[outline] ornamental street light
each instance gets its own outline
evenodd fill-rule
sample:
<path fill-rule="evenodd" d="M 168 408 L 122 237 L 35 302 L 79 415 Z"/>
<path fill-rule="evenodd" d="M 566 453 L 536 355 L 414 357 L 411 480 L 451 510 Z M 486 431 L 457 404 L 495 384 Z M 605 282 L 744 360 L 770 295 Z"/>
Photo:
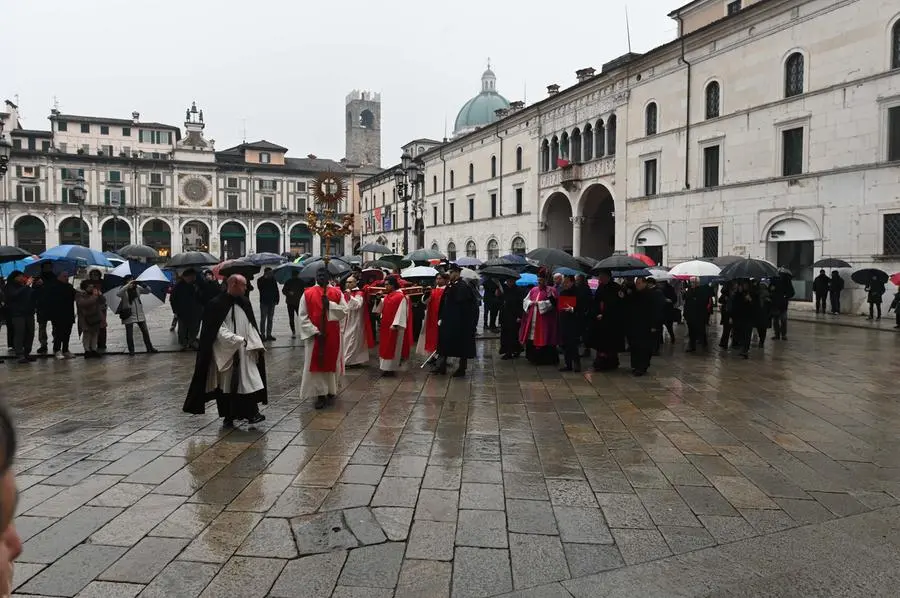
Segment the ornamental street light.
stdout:
<path fill-rule="evenodd" d="M 282 234 L 281 250 L 283 254 L 287 252 L 286 244 L 287 235 L 289 234 L 287 230 L 288 216 L 288 211 L 286 203 L 282 203 L 280 213 L 281 218 Z"/>
<path fill-rule="evenodd" d="M 0 121 L 0 178 L 1 180 L 6 173 L 8 168 L 8 164 L 12 148 L 12 146 L 5 138 L 3 131 L 3 123 Z"/>
<path fill-rule="evenodd" d="M 84 205 L 86 198 L 85 180 L 83 176 L 79 176 L 70 192 L 73 199 L 78 206 L 79 212 L 79 237 L 81 245 L 87 247 L 84 236 L 84 232 L 85 224 L 83 218 Z"/>
<path fill-rule="evenodd" d="M 409 254 L 408 239 L 408 232 L 409 200 L 412 199 L 414 203 L 413 207 L 414 213 L 418 211 L 419 189 L 424 183 L 424 164 L 419 158 L 414 158 L 405 150 L 401 157 L 401 166 L 394 171 L 396 193 L 398 198 L 402 199 L 404 206 L 404 215 L 403 244 L 402 251 L 404 255 Z"/>

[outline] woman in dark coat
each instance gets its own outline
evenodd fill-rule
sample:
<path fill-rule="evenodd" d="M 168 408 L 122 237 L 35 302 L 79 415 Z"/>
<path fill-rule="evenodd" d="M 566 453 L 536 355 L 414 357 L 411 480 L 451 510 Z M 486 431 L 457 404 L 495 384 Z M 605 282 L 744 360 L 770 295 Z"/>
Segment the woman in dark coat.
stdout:
<path fill-rule="evenodd" d="M 593 307 L 590 311 L 592 318 L 589 339 L 591 348 L 596 349 L 597 353 L 594 363 L 594 369 L 598 371 L 616 370 L 619 366 L 619 358 L 618 353 L 624 349 L 624 324 L 622 320 L 624 293 L 620 285 L 612 281 L 608 272 L 601 272 L 598 276 L 599 284 L 594 296 Z"/>
<path fill-rule="evenodd" d="M 515 279 L 509 278 L 499 290 L 500 294 L 500 349 L 501 359 L 513 359 L 518 358 L 523 350 L 518 338 L 522 318 L 524 314 L 523 307 L 524 291 L 515 285 Z"/>
<path fill-rule="evenodd" d="M 446 361 L 448 357 L 459 357 L 459 366 L 452 376 L 461 378 L 465 375 L 468 359 L 476 356 L 475 335 L 479 310 L 479 299 L 477 293 L 470 284 L 460 278 L 460 267 L 450 266 L 451 278 L 443 293 L 439 310 L 439 318 L 438 351 L 440 359 L 436 369 L 437 373 L 446 373 Z"/>
<path fill-rule="evenodd" d="M 864 290 L 867 292 L 867 300 L 869 304 L 869 313 L 868 320 L 873 320 L 875 310 L 877 309 L 877 319 L 880 320 L 882 313 L 881 307 L 882 301 L 882 297 L 886 290 L 885 284 L 876 277 L 873 276 L 871 280 Z"/>

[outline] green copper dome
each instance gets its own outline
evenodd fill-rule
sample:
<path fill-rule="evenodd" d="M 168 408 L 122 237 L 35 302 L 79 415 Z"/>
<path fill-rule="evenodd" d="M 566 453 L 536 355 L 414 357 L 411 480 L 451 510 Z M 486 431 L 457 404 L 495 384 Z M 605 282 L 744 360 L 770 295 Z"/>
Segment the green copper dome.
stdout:
<path fill-rule="evenodd" d="M 455 121 L 454 130 L 455 135 L 463 134 L 497 120 L 495 111 L 501 109 L 507 109 L 511 106 L 508 101 L 496 91 L 496 76 L 489 67 L 482 75 L 482 92 L 466 102 L 460 110 Z"/>

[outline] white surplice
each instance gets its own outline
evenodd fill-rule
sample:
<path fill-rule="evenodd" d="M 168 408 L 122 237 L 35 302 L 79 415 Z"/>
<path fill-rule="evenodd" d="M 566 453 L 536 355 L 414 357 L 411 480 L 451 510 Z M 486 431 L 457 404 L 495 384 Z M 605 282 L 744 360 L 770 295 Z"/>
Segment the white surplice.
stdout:
<path fill-rule="evenodd" d="M 304 294 L 301 298 L 298 313 L 298 332 L 304 343 L 305 349 L 303 371 L 300 389 L 300 399 L 337 394 L 338 388 L 338 377 L 344 374 L 343 339 L 339 339 L 338 360 L 335 372 L 310 372 L 314 351 L 315 336 L 318 332 L 318 329 L 309 318 Z M 346 317 L 348 310 L 348 305 L 342 293 L 339 302 L 329 301 L 329 308 L 327 316 L 328 321 L 342 322 Z"/>
<path fill-rule="evenodd" d="M 346 366 L 352 365 L 367 364 L 369 360 L 369 350 L 366 339 L 365 326 L 366 310 L 364 309 L 366 300 L 364 294 L 352 295 L 347 304 L 348 310 L 346 319 L 342 324 L 343 353 Z"/>
<path fill-rule="evenodd" d="M 260 375 L 257 365 L 258 357 L 265 349 L 262 339 L 241 308 L 234 305 L 226 316 L 213 343 L 213 359 L 210 365 L 207 380 L 206 389 L 208 393 L 218 388 L 228 394 L 231 390 L 231 384 L 235 355 L 239 356 L 239 377 L 237 393 L 241 395 L 251 394 L 263 389 L 265 385 Z"/>
<path fill-rule="evenodd" d="M 405 330 L 408 325 L 408 298 L 404 297 L 401 302 L 391 325 L 396 328 L 397 336 L 393 354 L 394 359 L 385 359 L 379 356 L 381 371 L 398 371 L 404 368 L 406 364 L 402 358 L 402 349 L 405 336 Z M 374 308 L 372 312 L 380 314 L 383 312 L 384 303 L 382 299 Z"/>

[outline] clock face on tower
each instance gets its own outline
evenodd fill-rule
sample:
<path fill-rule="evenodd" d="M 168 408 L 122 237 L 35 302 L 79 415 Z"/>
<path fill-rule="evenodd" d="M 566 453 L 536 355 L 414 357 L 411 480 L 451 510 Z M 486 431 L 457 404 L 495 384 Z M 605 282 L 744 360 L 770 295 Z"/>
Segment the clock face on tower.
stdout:
<path fill-rule="evenodd" d="M 208 179 L 204 177 L 195 175 L 187 175 L 182 178 L 181 183 L 181 196 L 185 203 L 196 206 L 209 205 L 210 197 L 210 185 Z"/>

